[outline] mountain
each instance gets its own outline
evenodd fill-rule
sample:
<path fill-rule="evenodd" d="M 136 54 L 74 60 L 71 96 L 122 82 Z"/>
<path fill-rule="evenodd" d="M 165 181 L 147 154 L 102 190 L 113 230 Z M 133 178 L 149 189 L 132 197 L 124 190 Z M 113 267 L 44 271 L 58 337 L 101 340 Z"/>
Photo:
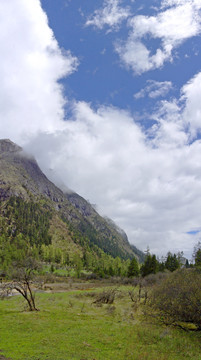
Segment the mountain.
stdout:
<path fill-rule="evenodd" d="M 27 238 L 29 242 L 37 246 L 42 244 L 55 246 L 71 253 L 71 257 L 75 251 L 75 253 L 83 254 L 83 249 L 92 248 L 97 252 L 100 250 L 114 257 L 118 256 L 123 259 L 131 258 L 134 256 L 140 258 L 142 253 L 138 250 L 138 255 L 129 243 L 126 234 L 121 230 L 110 220 L 102 218 L 89 203 L 76 193 L 65 193 L 51 182 L 43 173 L 34 158 L 24 152 L 22 148 L 7 139 L 0 140 L 0 236 L 5 235 L 10 236 L 14 239 L 21 234 Z"/>
<path fill-rule="evenodd" d="M 107 221 L 111 228 L 115 229 L 115 231 L 117 231 L 126 242 L 128 242 L 128 238 L 127 235 L 124 230 L 119 227 L 113 220 L 107 217 L 105 217 L 106 222 Z M 130 246 L 134 253 L 136 258 L 138 258 L 138 261 L 141 263 L 143 263 L 145 259 L 145 254 L 134 245 L 130 244 Z"/>

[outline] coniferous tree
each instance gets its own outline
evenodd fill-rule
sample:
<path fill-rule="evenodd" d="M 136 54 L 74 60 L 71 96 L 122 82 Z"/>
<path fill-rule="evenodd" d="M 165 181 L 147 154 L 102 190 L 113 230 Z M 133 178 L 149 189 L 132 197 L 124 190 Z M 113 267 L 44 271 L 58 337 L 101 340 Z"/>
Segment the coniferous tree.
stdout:
<path fill-rule="evenodd" d="M 138 263 L 135 257 L 131 260 L 129 267 L 128 266 L 128 271 L 127 276 L 130 277 L 135 277 L 139 276 L 139 274 L 140 272 Z"/>
<path fill-rule="evenodd" d="M 172 272 L 176 270 L 180 267 L 180 262 L 176 255 L 177 254 L 173 254 L 170 252 L 168 252 L 167 257 L 165 263 L 165 268 Z"/>
<path fill-rule="evenodd" d="M 201 269 L 201 248 L 197 250 L 195 258 L 195 265 L 196 267 L 200 267 Z"/>
<path fill-rule="evenodd" d="M 152 273 L 154 274 L 158 272 L 159 270 L 159 264 L 156 258 L 156 255 L 154 255 L 148 254 L 146 257 L 145 262 L 142 266 L 141 269 L 141 273 L 143 277 L 144 277 Z"/>
<path fill-rule="evenodd" d="M 197 267 L 201 267 L 201 243 L 200 241 L 195 245 L 194 249 L 193 256 L 195 262 L 195 266 Z"/>

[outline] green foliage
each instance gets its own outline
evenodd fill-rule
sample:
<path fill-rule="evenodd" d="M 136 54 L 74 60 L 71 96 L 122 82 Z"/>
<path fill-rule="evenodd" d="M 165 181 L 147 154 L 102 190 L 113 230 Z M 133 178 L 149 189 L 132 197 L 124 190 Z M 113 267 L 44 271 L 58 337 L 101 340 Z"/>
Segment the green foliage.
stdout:
<path fill-rule="evenodd" d="M 25 201 L 19 197 L 11 197 L 7 202 L 1 209 L 1 213 L 3 213 L 4 217 L 4 225 L 1 231 L 1 235 L 6 236 L 11 239 L 15 239 L 19 234 L 23 234 L 24 238 L 27 238 L 31 246 L 33 245 L 50 244 L 51 242 L 51 238 L 48 233 L 49 229 L 51 216 L 51 212 L 47 209 L 45 205 L 40 205 L 40 203 L 28 202 Z"/>
<path fill-rule="evenodd" d="M 135 277 L 139 276 L 140 271 L 139 269 L 139 265 L 135 257 L 134 257 L 131 261 L 128 268 L 128 277 Z"/>
<path fill-rule="evenodd" d="M 12 197 L 6 202 L 1 204 L 0 213 L 2 214 L 1 221 L 2 226 L 0 229 L 0 268 L 7 269 L 13 261 L 20 261 L 26 257 L 28 253 L 36 259 L 39 259 L 40 247 L 43 244 L 50 244 L 51 238 L 48 233 L 50 224 L 51 215 L 50 211 L 46 207 L 46 206 L 39 203 L 27 202 L 18 197 Z"/>
<path fill-rule="evenodd" d="M 88 247 L 84 248 L 83 253 L 83 257 L 76 253 L 71 257 L 69 257 L 69 254 L 65 251 L 51 245 L 45 245 L 43 244 L 40 248 L 40 259 L 45 262 L 48 263 L 58 264 L 60 267 L 67 266 L 75 269 L 76 276 L 79 278 L 83 269 L 89 272 L 95 273 L 98 277 L 113 276 L 126 276 L 127 274 L 128 266 L 130 262 L 129 260 L 125 261 L 118 257 L 114 259 L 113 257 L 107 254 L 103 251 L 97 247 L 93 246 L 93 248 Z"/>
<path fill-rule="evenodd" d="M 155 255 L 147 254 L 144 264 L 142 265 L 140 270 L 143 277 L 144 277 L 152 273 L 155 274 L 159 271 L 159 262 L 157 260 Z"/>
<path fill-rule="evenodd" d="M 61 247 L 57 242 L 51 243 L 50 228 L 50 223 L 53 213 L 46 200 L 41 200 L 37 202 L 23 200 L 22 198 L 13 196 L 8 201 L 1 204 L 0 211 L 0 269 L 7 269 L 11 262 L 23 258 L 28 251 L 34 258 L 39 259 L 47 263 L 57 264 L 60 266 L 70 266 L 75 269 L 78 277 L 80 277 L 82 269 L 96 273 L 99 277 L 112 276 L 139 276 L 139 266 L 134 257 L 130 263 L 130 260 L 122 259 L 122 254 L 113 236 L 108 233 L 109 238 L 107 238 L 105 232 L 103 237 L 99 237 L 99 232 L 95 230 L 88 220 L 80 221 L 77 227 L 63 218 L 68 229 L 66 233 L 71 239 L 72 243 L 77 245 L 71 252 L 65 245 L 65 236 Z M 179 260 L 175 254 L 168 253 L 165 264 L 161 264 L 157 261 L 156 256 L 148 253 L 141 268 L 141 273 L 143 277 L 151 273 L 162 271 L 166 268 L 173 272 L 179 265 Z M 199 262 L 197 258 L 196 264 Z M 68 240 L 66 238 L 66 245 Z"/>
<path fill-rule="evenodd" d="M 23 236 L 22 234 L 18 234 L 14 239 L 7 239 L 5 235 L 1 236 L 0 239 L 0 266 L 3 270 L 7 270 L 13 261 L 22 261 L 27 255 L 28 250 L 29 248 L 29 244 Z M 36 259 L 37 257 L 37 252 L 35 247 L 34 246 L 33 251 L 35 254 Z"/>
<path fill-rule="evenodd" d="M 144 277 L 150 274 L 156 274 L 157 272 L 161 272 L 165 271 L 165 269 L 170 271 L 172 272 L 180 268 L 181 264 L 181 259 L 183 255 L 183 253 L 178 253 L 178 255 L 168 252 L 165 262 L 160 262 L 156 259 L 156 255 L 151 255 L 148 249 L 144 264 L 141 267 L 140 271 L 142 276 Z"/>
<path fill-rule="evenodd" d="M 195 262 L 195 266 L 197 267 L 201 267 L 201 249 L 198 249 L 197 253 L 196 251 Z"/>
<path fill-rule="evenodd" d="M 171 252 L 168 252 L 167 257 L 165 263 L 165 268 L 170 271 L 172 272 L 176 270 L 180 267 L 180 263 L 179 258 L 175 255 L 177 254 L 171 254 Z"/>
<path fill-rule="evenodd" d="M 73 263 L 75 267 L 76 270 L 76 274 L 77 278 L 80 278 L 81 272 L 83 265 L 82 259 L 81 259 L 79 255 L 75 254 L 73 259 Z"/>
<path fill-rule="evenodd" d="M 175 271 L 168 276 L 162 281 L 153 288 L 152 293 L 150 304 L 153 309 L 160 315 L 164 322 L 169 323 L 187 322 L 194 323 L 201 330 L 201 272 L 195 269 L 184 269 L 186 268 Z"/>
<path fill-rule="evenodd" d="M 195 262 L 195 267 L 200 268 L 201 268 L 201 243 L 200 240 L 194 248 L 194 252 L 193 255 Z"/>
<path fill-rule="evenodd" d="M 74 233 L 73 237 L 74 241 L 82 246 L 88 244 L 91 248 L 96 249 L 97 247 L 104 251 L 106 254 L 110 254 L 114 258 L 119 257 L 125 260 L 128 258 L 128 253 L 127 255 L 123 252 L 119 246 L 117 239 L 107 230 L 105 225 L 104 230 L 97 231 L 86 218 L 80 221 L 77 227 L 71 223 L 68 222 L 65 217 L 62 217 L 63 221 L 68 224 L 69 229 Z"/>

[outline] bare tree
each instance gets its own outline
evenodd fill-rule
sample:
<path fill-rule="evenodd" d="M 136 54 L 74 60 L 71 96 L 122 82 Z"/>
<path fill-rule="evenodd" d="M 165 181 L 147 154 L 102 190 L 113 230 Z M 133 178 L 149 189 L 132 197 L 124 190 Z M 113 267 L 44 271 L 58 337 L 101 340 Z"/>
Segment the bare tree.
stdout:
<path fill-rule="evenodd" d="M 21 294 L 27 302 L 29 307 L 29 311 L 39 311 L 36 307 L 35 300 L 35 293 L 33 290 L 33 286 L 35 274 L 37 270 L 38 270 L 40 266 L 38 262 L 34 258 L 29 257 L 22 262 L 13 264 L 12 268 L 9 271 L 9 277 L 11 280 L 2 284 L 1 289 L 1 297 L 10 295 L 14 290 Z"/>

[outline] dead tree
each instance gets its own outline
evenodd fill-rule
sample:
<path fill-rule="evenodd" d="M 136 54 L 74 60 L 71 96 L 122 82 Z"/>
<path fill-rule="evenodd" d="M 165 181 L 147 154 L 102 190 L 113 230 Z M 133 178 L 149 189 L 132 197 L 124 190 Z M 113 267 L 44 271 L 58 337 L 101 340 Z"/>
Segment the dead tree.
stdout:
<path fill-rule="evenodd" d="M 30 311 L 39 311 L 36 307 L 35 300 L 35 294 L 32 286 L 33 286 L 34 281 L 33 283 L 35 273 L 39 268 L 39 264 L 35 259 L 31 258 L 27 258 L 22 262 L 13 264 L 12 268 L 10 269 L 9 274 L 10 281 L 5 283 L 1 288 L 1 294 L 8 295 L 8 294 L 12 294 L 14 290 L 21 294 L 27 302 Z"/>

